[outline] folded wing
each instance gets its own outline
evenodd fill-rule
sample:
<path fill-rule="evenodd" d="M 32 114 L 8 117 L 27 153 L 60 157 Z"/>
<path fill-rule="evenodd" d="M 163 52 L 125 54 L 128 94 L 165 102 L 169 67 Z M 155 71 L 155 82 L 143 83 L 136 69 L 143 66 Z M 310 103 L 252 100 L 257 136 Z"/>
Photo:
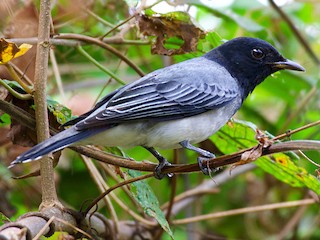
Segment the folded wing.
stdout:
<path fill-rule="evenodd" d="M 198 68 L 196 70 L 191 63 L 188 68 L 182 68 L 178 65 L 173 69 L 162 69 L 146 76 L 133 84 L 130 84 L 120 90 L 104 105 L 98 108 L 84 120 L 76 124 L 76 129 L 81 130 L 106 125 L 139 120 L 156 121 L 167 121 L 196 115 L 222 106 L 229 103 L 239 95 L 238 87 L 235 80 L 230 76 L 223 75 L 223 77 L 218 75 L 219 71 L 214 68 L 210 71 L 205 72 Z"/>

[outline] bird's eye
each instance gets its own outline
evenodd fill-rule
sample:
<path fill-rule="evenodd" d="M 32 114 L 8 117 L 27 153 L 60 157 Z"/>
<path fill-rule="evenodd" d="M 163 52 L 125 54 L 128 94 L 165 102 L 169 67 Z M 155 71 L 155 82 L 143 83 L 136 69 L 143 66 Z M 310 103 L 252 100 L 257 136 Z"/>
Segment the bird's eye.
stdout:
<path fill-rule="evenodd" d="M 260 60 L 261 59 L 265 57 L 265 56 L 264 52 L 260 49 L 253 49 L 251 52 L 253 58 Z"/>

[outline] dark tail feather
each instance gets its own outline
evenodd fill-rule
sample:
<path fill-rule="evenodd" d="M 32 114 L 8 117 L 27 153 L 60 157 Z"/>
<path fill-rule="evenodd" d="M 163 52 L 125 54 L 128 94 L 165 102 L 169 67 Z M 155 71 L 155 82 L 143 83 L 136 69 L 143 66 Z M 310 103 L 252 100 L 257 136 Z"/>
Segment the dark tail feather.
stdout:
<path fill-rule="evenodd" d="M 52 152 L 57 151 L 69 146 L 74 143 L 88 137 L 96 134 L 102 130 L 100 129 L 93 129 L 81 131 L 77 131 L 73 126 L 57 134 L 38 144 L 30 149 L 19 156 L 11 163 L 10 167 L 16 164 L 37 160 L 43 156 Z"/>

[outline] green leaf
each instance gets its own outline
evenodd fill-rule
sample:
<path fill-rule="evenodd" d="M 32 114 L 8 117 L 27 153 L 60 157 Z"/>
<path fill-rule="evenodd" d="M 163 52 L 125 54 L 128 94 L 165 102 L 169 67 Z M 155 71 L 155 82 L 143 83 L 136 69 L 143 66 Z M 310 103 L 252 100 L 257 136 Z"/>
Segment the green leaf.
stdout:
<path fill-rule="evenodd" d="M 159 206 L 159 204 L 158 199 L 157 199 L 149 185 L 144 181 L 138 181 L 140 182 L 136 182 L 132 183 L 132 186 L 131 191 L 133 195 L 138 202 L 142 207 L 145 213 L 152 217 L 156 219 L 162 228 L 169 234 L 172 239 L 174 239 L 173 234 L 167 221 L 164 215 Z M 136 177 L 141 176 L 140 172 L 133 170 L 128 170 L 128 174 L 132 177 Z"/>
<path fill-rule="evenodd" d="M 11 124 L 11 120 L 10 115 L 9 115 L 5 113 L 1 115 L 0 118 L 0 127 L 6 126 Z"/>
<path fill-rule="evenodd" d="M 49 99 L 47 99 L 47 103 L 49 111 L 55 116 L 58 122 L 58 123 L 63 124 L 73 119 L 74 118 L 70 109 L 62 105 L 56 101 Z"/>
<path fill-rule="evenodd" d="M 320 181 L 314 176 L 308 173 L 306 169 L 297 165 L 296 155 L 292 154 L 288 153 L 278 153 L 271 156 L 264 156 L 257 159 L 254 163 L 266 172 L 272 175 L 276 178 L 294 187 L 306 187 L 320 195 Z M 256 145 L 259 143 L 255 138 L 255 132 L 256 126 L 251 123 L 238 120 L 229 125 L 226 125 L 219 131 L 211 137 L 211 140 L 216 143 L 219 150 L 225 154 L 236 152 L 244 148 L 248 148 Z"/>
<path fill-rule="evenodd" d="M 318 179 L 314 176 L 308 173 L 305 168 L 297 166 L 290 158 L 289 156 L 283 153 L 274 154 L 270 157 L 262 157 L 256 160 L 255 164 L 278 179 L 294 187 L 306 187 L 310 189 L 319 195 L 320 193 L 320 183 Z"/>
<path fill-rule="evenodd" d="M 258 144 L 257 140 L 255 138 L 255 129 L 257 128 L 253 123 L 237 120 L 233 120 L 231 123 L 224 126 L 216 133 L 210 138 L 214 143 L 216 143 L 219 150 L 225 154 L 232 153 L 240 150 L 246 148 L 252 147 Z"/>
<path fill-rule="evenodd" d="M 223 39 L 221 37 L 218 33 L 213 31 L 214 32 L 208 32 L 205 39 L 207 41 L 212 45 L 212 49 L 214 47 L 216 47 L 224 43 Z M 212 50 L 211 48 L 210 50 Z"/>

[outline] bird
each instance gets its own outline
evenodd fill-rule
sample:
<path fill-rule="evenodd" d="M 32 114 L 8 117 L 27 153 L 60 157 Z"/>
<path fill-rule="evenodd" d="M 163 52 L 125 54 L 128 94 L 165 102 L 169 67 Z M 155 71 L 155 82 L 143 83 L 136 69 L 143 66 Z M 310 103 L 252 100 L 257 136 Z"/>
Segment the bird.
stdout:
<path fill-rule="evenodd" d="M 154 176 L 159 179 L 167 175 L 162 173 L 163 169 L 170 164 L 156 149 L 170 149 L 185 148 L 200 154 L 197 159 L 200 170 L 206 175 L 211 171 L 205 164 L 207 160 L 216 156 L 212 153 L 194 145 L 207 139 L 227 123 L 238 110 L 251 92 L 270 75 L 281 70 L 306 71 L 303 67 L 297 63 L 285 58 L 269 43 L 261 39 L 248 37 L 239 37 L 228 41 L 201 56 L 197 57 L 156 70 L 131 83 L 121 87 L 102 98 L 90 111 L 66 123 L 64 130 L 31 148 L 16 158 L 10 166 L 39 159 L 43 156 L 70 146 L 85 145 L 93 145 L 126 147 L 141 146 L 148 150 L 159 162 L 154 172 Z"/>

